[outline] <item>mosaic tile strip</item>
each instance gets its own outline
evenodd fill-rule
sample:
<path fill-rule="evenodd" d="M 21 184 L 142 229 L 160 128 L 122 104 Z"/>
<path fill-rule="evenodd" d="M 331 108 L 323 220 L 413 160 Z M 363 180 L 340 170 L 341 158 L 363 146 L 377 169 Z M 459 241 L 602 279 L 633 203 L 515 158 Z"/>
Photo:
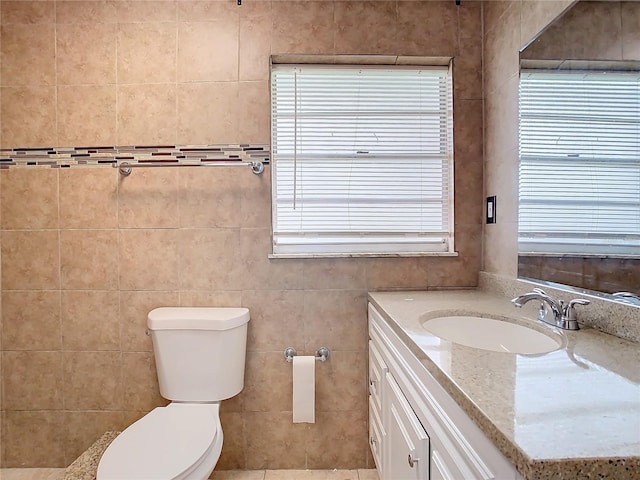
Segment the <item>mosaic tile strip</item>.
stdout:
<path fill-rule="evenodd" d="M 199 163 L 232 162 L 261 162 L 265 164 L 269 164 L 270 154 L 269 145 L 241 145 L 206 145 L 116 146 L 52 148 L 26 148 L 0 149 L 0 169 L 7 169 L 15 167 L 34 167 L 67 168 L 85 166 L 117 166 L 123 163 L 133 164 L 158 163 L 194 165 Z"/>

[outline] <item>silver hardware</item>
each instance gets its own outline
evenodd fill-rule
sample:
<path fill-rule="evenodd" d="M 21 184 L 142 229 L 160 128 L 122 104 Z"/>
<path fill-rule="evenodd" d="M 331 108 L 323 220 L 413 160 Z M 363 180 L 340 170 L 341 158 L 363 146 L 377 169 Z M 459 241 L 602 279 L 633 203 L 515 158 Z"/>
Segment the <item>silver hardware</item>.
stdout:
<path fill-rule="evenodd" d="M 251 161 L 250 164 L 251 169 L 254 174 L 259 174 L 263 173 L 265 168 L 263 162 L 255 161 Z"/>
<path fill-rule="evenodd" d="M 538 300 L 541 302 L 538 314 L 538 319 L 548 324 L 567 330 L 578 330 L 577 314 L 574 307 L 576 305 L 589 305 L 590 301 L 583 299 L 576 299 L 572 300 L 567 304 L 561 300 L 552 298 L 539 288 L 534 288 L 533 292 L 521 295 L 510 301 L 517 307 L 521 307 L 532 300 Z"/>
<path fill-rule="evenodd" d="M 617 300 L 634 305 L 640 306 L 640 295 L 630 292 L 623 291 L 621 292 L 616 292 L 611 295 Z"/>
<path fill-rule="evenodd" d="M 317 360 L 324 362 L 329 358 L 330 354 L 330 350 L 326 347 L 322 347 L 316 351 L 315 358 Z M 284 351 L 284 356 L 287 362 L 293 362 L 293 357 L 297 355 L 296 349 L 292 347 L 287 347 Z"/>
<path fill-rule="evenodd" d="M 151 331 L 148 327 L 145 332 L 145 333 L 147 336 L 151 336 Z"/>
<path fill-rule="evenodd" d="M 370 440 L 370 444 L 372 447 L 376 445 L 375 444 L 378 442 L 372 437 Z"/>
<path fill-rule="evenodd" d="M 324 362 L 329 359 L 330 353 L 329 349 L 325 347 L 320 347 L 316 352 L 315 356 L 316 360 L 320 360 L 318 361 Z"/>
<path fill-rule="evenodd" d="M 587 300 L 583 299 L 574 299 L 569 302 L 565 309 L 564 314 L 568 321 L 577 321 L 577 317 L 574 305 L 588 305 L 591 303 Z"/>
<path fill-rule="evenodd" d="M 254 174 L 258 175 L 263 173 L 265 168 L 263 161 L 246 161 L 242 162 L 238 161 L 214 161 L 210 162 L 202 161 L 195 163 L 163 162 L 154 162 L 134 163 L 124 162 L 111 164 L 114 168 L 118 168 L 121 175 L 128 176 L 132 173 L 132 168 L 187 167 L 214 167 L 225 166 L 229 167 L 244 166 L 249 166 Z"/>
<path fill-rule="evenodd" d="M 295 348 L 291 347 L 287 347 L 284 351 L 284 356 L 287 362 L 291 363 L 293 361 L 293 357 L 297 355 L 297 352 Z"/>
<path fill-rule="evenodd" d="M 124 162 L 120 164 L 119 173 L 124 176 L 129 176 L 132 172 L 132 168 L 131 168 L 129 163 L 128 162 Z M 114 168 L 118 165 L 114 164 Z"/>
<path fill-rule="evenodd" d="M 611 295 L 615 297 L 628 298 L 632 298 L 640 300 L 640 296 L 631 292 L 627 292 L 623 291 L 624 292 L 616 292 Z"/>
<path fill-rule="evenodd" d="M 419 462 L 419 458 L 413 458 L 412 454 L 410 452 L 408 455 L 408 463 L 411 469 L 412 468 L 413 468 L 415 463 L 417 463 Z"/>

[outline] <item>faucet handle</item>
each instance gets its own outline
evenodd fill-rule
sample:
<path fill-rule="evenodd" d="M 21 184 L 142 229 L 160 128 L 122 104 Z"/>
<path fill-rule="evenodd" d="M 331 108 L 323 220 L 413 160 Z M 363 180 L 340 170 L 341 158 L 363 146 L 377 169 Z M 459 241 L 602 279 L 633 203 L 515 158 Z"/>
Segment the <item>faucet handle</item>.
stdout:
<path fill-rule="evenodd" d="M 589 300 L 583 299 L 575 299 L 570 301 L 567 305 L 565 309 L 564 315 L 567 320 L 576 320 L 576 312 L 573 305 L 587 305 L 591 303 Z"/>
<path fill-rule="evenodd" d="M 587 305 L 591 303 L 589 300 L 583 299 L 575 299 L 570 301 L 568 307 L 571 307 L 576 304 L 581 305 Z"/>

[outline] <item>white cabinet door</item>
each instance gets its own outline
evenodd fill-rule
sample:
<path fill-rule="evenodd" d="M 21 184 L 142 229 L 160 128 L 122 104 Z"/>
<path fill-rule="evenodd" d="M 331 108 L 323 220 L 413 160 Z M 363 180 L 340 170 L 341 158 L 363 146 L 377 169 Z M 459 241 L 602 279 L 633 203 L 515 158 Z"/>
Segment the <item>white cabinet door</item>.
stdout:
<path fill-rule="evenodd" d="M 386 434 L 376 408 L 371 397 L 369 397 L 369 441 L 370 447 L 377 469 L 379 473 L 384 471 L 383 454 L 384 448 L 386 441 Z"/>
<path fill-rule="evenodd" d="M 429 437 L 417 418 L 392 375 L 387 373 L 385 377 L 385 386 L 387 394 L 388 404 L 385 410 L 387 430 L 386 440 L 385 474 L 385 480 L 427 480 L 429 476 Z"/>
<path fill-rule="evenodd" d="M 383 390 L 384 376 L 389 369 L 383 360 L 381 355 L 373 340 L 369 340 L 369 347 L 369 443 L 378 471 L 381 475 L 384 470 L 384 455 L 383 455 L 386 433 L 384 429 L 382 421 L 383 413 Z"/>
<path fill-rule="evenodd" d="M 383 359 L 380 353 L 372 340 L 369 340 L 369 393 L 380 416 L 382 411 L 383 393 L 382 391 L 384 379 L 384 375 L 388 372 L 388 368 Z"/>

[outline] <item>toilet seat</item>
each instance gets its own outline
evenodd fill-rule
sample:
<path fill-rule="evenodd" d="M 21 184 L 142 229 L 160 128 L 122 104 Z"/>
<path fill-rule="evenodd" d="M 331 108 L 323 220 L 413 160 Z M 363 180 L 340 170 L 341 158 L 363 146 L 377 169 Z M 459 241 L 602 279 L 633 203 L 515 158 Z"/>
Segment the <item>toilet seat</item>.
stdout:
<path fill-rule="evenodd" d="M 129 427 L 117 437 L 106 450 L 98 466 L 97 476 L 98 480 L 143 480 L 176 479 L 185 478 L 198 470 L 200 463 L 212 463 L 211 470 L 217 461 L 222 445 L 222 430 L 219 419 L 219 404 L 195 404 L 173 403 L 165 407 L 158 407 Z M 215 454 L 215 459 L 208 458 Z"/>

